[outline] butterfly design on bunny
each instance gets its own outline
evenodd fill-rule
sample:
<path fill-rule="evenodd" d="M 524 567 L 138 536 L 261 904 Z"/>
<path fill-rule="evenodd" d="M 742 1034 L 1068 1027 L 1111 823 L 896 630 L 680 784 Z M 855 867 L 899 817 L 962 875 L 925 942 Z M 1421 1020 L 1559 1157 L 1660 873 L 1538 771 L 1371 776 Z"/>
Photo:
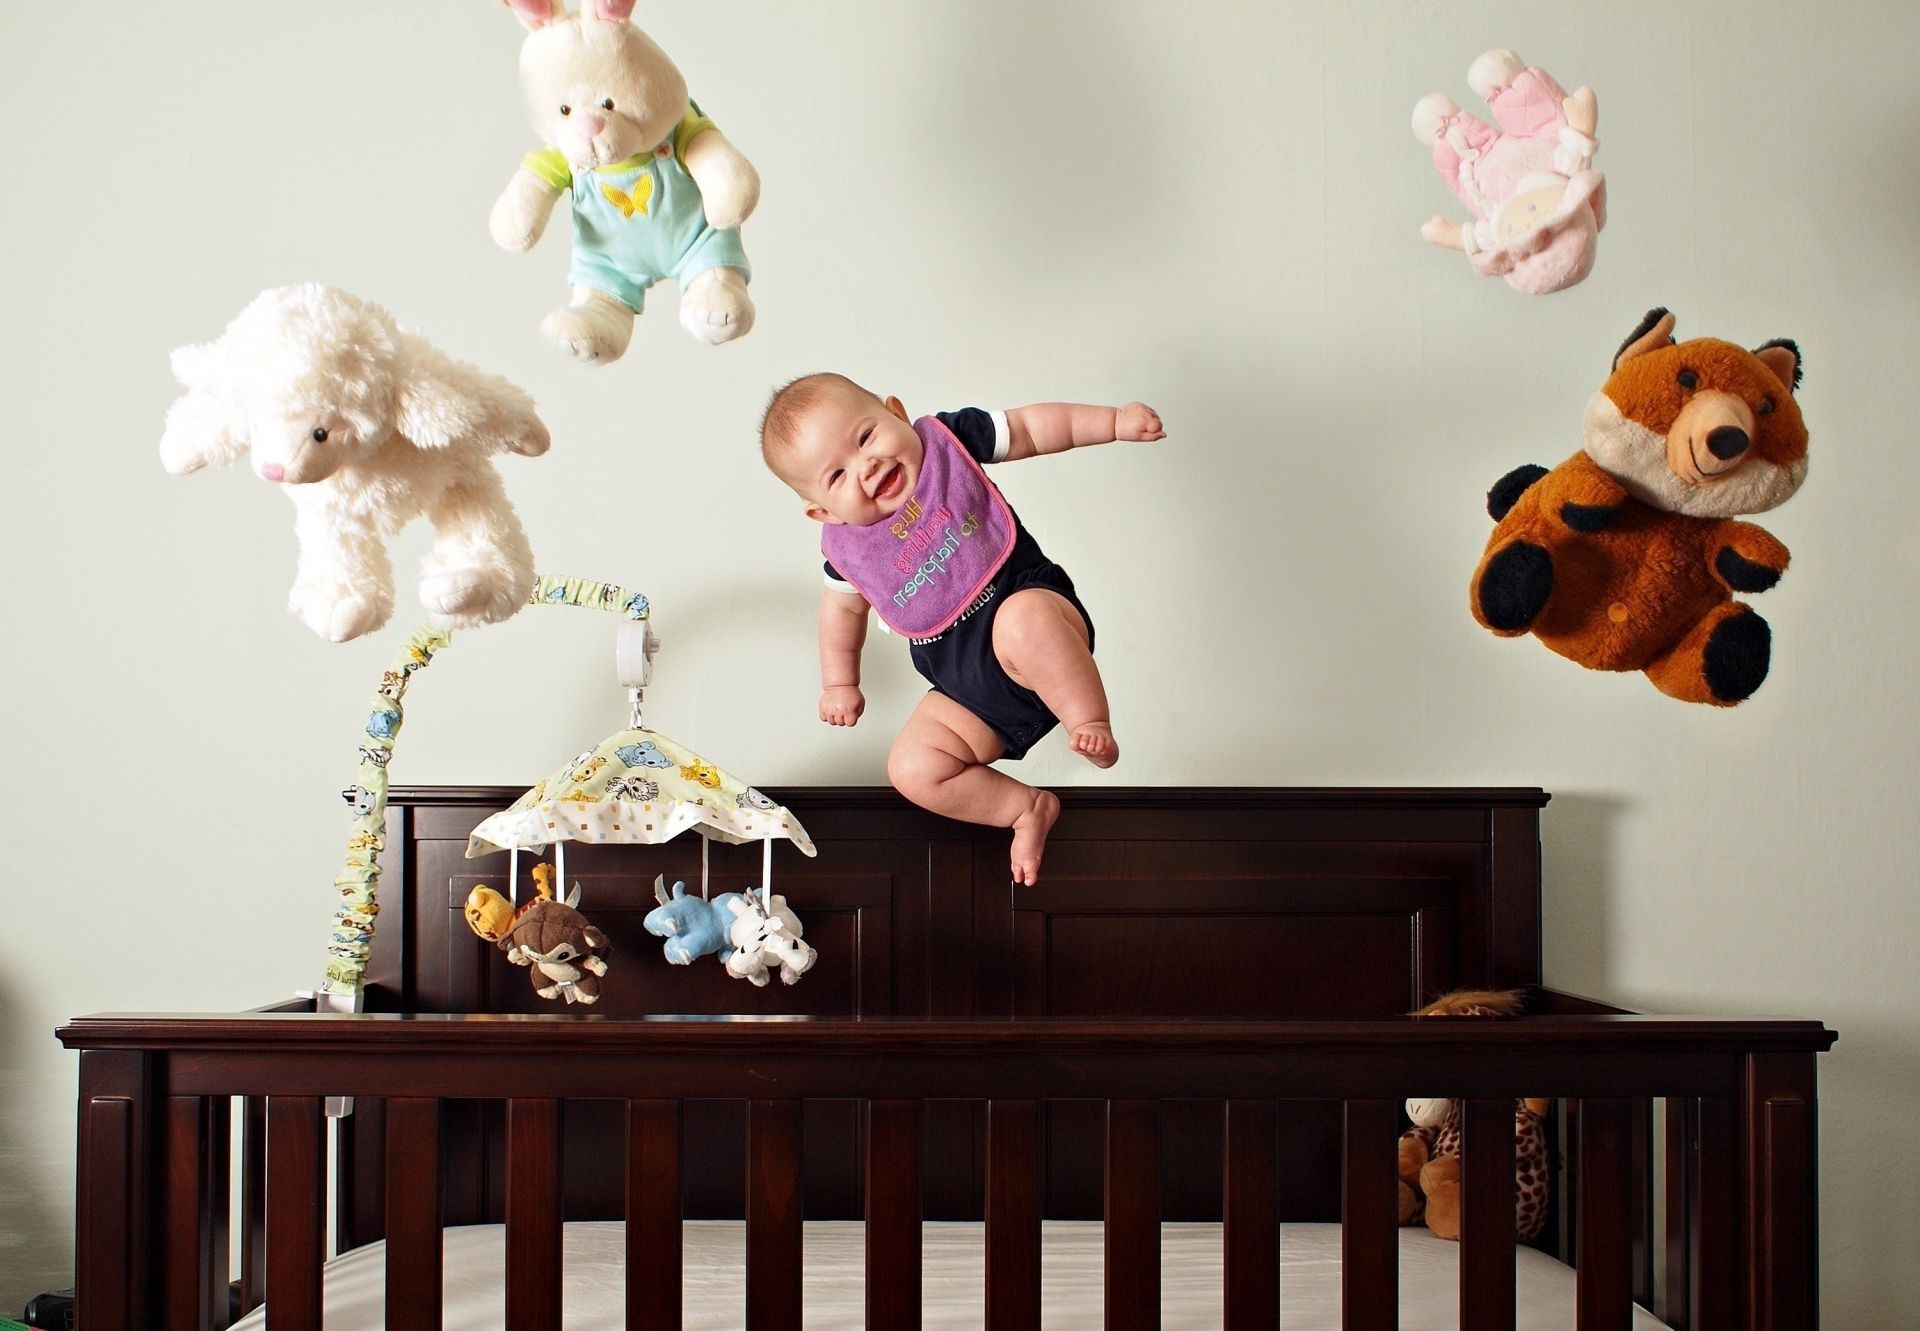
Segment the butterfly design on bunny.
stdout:
<path fill-rule="evenodd" d="M 534 125 L 546 146 L 527 155 L 491 210 L 490 234 L 505 249 L 525 252 L 538 242 L 560 197 L 570 195 L 573 235 L 569 303 L 546 317 L 541 329 L 563 349 L 586 364 L 613 362 L 625 353 L 648 289 L 669 277 L 680 285 L 680 323 L 694 337 L 716 346 L 749 332 L 756 313 L 747 289 L 750 269 L 738 229 L 758 204 L 759 178 L 752 166 L 688 97 L 685 80 L 666 53 L 630 20 L 635 0 L 585 0 L 581 12 L 569 13 L 563 0 L 507 0 L 527 31 L 520 57 L 520 75 Z"/>

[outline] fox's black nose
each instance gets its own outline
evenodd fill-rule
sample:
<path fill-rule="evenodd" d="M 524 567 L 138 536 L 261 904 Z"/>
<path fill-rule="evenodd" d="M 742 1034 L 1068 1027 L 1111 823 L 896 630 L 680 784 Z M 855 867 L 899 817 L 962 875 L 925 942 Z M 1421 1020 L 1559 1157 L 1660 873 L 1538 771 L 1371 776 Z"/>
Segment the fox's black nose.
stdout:
<path fill-rule="evenodd" d="M 1737 458 L 1750 448 L 1750 438 L 1744 430 L 1736 426 L 1722 426 L 1711 431 L 1706 439 L 1707 446 L 1714 456 L 1724 461 Z"/>

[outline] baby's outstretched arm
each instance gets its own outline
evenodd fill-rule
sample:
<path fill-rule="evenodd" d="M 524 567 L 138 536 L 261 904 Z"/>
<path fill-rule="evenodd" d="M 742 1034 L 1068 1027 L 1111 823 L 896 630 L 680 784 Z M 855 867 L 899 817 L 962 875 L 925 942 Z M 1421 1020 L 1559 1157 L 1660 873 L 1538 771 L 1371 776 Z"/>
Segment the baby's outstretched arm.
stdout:
<path fill-rule="evenodd" d="M 862 597 L 828 588 L 822 591 L 818 628 L 822 691 L 819 706 L 820 720 L 833 726 L 854 726 L 864 711 L 864 697 L 859 687 L 861 651 L 866 637 L 868 604 Z"/>
<path fill-rule="evenodd" d="M 1156 441 L 1166 437 L 1158 412 L 1136 401 L 1120 407 L 1044 402 L 1007 411 L 1010 440 L 1007 461 L 1118 441 Z"/>

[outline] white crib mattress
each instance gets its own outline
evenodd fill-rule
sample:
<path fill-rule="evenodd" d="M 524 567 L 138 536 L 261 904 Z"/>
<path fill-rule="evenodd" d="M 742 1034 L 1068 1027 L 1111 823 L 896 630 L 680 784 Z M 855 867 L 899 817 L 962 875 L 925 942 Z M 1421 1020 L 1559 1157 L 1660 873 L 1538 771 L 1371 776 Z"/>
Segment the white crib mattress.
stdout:
<path fill-rule="evenodd" d="M 1043 1326 L 1049 1331 L 1094 1331 L 1102 1326 L 1103 1230 L 1098 1222 L 1049 1221 L 1043 1225 Z M 736 1331 L 743 1326 L 744 1226 L 738 1221 L 688 1221 L 684 1227 L 685 1331 Z M 570 1331 L 623 1331 L 624 1228 L 619 1222 L 575 1222 L 564 1226 L 564 1326 Z M 928 1222 L 923 1235 L 923 1324 L 927 1331 L 970 1331 L 983 1325 L 984 1251 L 979 1223 Z M 861 1222 L 807 1222 L 804 1232 L 804 1324 L 811 1331 L 858 1331 L 863 1325 L 864 1236 Z M 1170 1331 L 1221 1327 L 1222 1232 L 1218 1224 L 1169 1223 L 1162 1226 L 1162 1327 Z M 1289 1223 L 1281 1227 L 1281 1325 L 1289 1331 L 1340 1327 L 1340 1227 L 1336 1224 Z M 503 1322 L 504 1227 L 487 1224 L 445 1230 L 444 1331 L 497 1331 Z M 1438 1240 L 1422 1227 L 1399 1231 L 1401 1331 L 1456 1331 L 1458 1244 Z M 324 1275 L 325 1324 L 329 1331 L 384 1331 L 384 1246 L 376 1242 L 329 1261 Z M 1536 1250 L 1522 1247 L 1515 1254 L 1521 1331 L 1564 1331 L 1575 1324 L 1573 1269 Z M 1664 1331 L 1664 1324 L 1636 1307 L 1634 1331 Z M 257 1331 L 264 1326 L 264 1307 L 238 1322 L 234 1331 Z"/>

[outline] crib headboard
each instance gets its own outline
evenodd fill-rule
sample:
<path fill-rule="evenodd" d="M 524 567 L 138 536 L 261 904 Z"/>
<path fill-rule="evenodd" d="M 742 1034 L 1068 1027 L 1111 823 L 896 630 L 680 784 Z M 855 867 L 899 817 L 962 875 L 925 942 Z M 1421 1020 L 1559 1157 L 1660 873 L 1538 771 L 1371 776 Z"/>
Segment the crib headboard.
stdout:
<path fill-rule="evenodd" d="M 641 926 L 656 873 L 697 883 L 699 846 L 691 835 L 665 847 L 569 847 L 568 876 L 584 887 L 583 909 L 613 940 L 614 956 L 599 1014 L 746 1012 L 851 1015 L 1060 1015 L 1325 1017 L 1399 1013 L 1448 988 L 1525 986 L 1541 982 L 1539 812 L 1549 798 L 1539 789 L 1068 789 L 1037 888 L 1013 888 L 1006 879 L 1006 833 L 939 820 L 882 788 L 769 789 L 801 818 L 821 850 L 816 860 L 778 846 L 774 885 L 793 902 L 821 959 L 797 986 L 757 989 L 726 976 L 716 961 L 673 968 Z M 510 788 L 397 788 L 391 795 L 380 932 L 369 977 L 375 1011 L 550 1012 L 522 971 L 468 933 L 459 910 L 475 884 L 504 885 L 505 856 L 465 860 L 467 833 L 520 792 Z M 1219 1106 L 1172 1101 L 1163 1110 L 1163 1214 L 1169 1219 L 1218 1218 L 1221 1185 L 1215 1170 L 1183 1167 L 1184 1158 L 1219 1160 Z M 928 1107 L 925 1211 L 931 1219 L 979 1215 L 980 1106 L 959 1102 Z M 1049 1216 L 1098 1216 L 1102 1126 L 1092 1106 L 1061 1102 L 1048 1108 L 1045 1202 Z M 821 1218 L 860 1215 L 857 1105 L 809 1104 L 805 1124 L 806 1211 Z M 1337 1216 L 1338 1107 L 1303 1101 L 1283 1130 L 1287 1219 Z M 695 1217 L 740 1214 L 739 1106 L 719 1105 L 687 1122 L 686 1214 Z M 446 1127 L 449 1224 L 498 1217 L 501 1181 L 488 1163 L 497 1106 L 478 1101 L 454 1111 Z M 571 1101 L 567 1110 L 568 1214 L 619 1215 L 618 1181 L 594 1165 L 621 1147 L 614 1105 Z M 713 847 L 715 891 L 740 889 L 758 881 L 758 848 Z M 380 1127 L 374 1110 L 343 1139 L 342 1170 L 355 1171 L 351 1140 Z M 376 1215 L 345 1227 L 377 1233 Z"/>

